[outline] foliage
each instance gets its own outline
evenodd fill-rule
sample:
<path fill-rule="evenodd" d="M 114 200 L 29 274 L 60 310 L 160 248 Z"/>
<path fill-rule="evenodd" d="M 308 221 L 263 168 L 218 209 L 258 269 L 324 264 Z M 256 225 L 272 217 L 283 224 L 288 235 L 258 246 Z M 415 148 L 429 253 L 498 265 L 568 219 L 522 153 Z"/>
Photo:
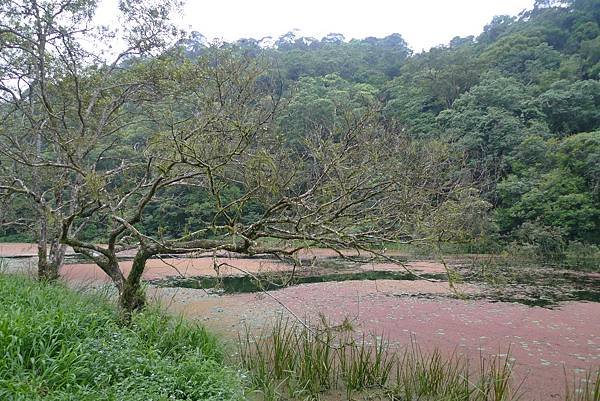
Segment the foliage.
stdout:
<path fill-rule="evenodd" d="M 345 80 L 336 74 L 331 74 L 321 77 L 304 77 L 299 80 L 294 90 L 294 95 L 284 113 L 277 122 L 289 142 L 297 145 L 301 142 L 308 132 L 319 130 L 330 132 L 348 128 L 348 121 L 344 118 L 348 112 L 358 116 L 366 112 L 376 104 L 377 96 L 377 90 L 369 84 L 353 83 Z"/>
<path fill-rule="evenodd" d="M 539 101 L 543 111 L 546 116 L 546 120 L 550 128 L 553 133 L 562 136 L 580 132 L 585 132 L 597 129 L 600 125 L 600 81 L 592 80 L 570 82 L 562 80 L 553 83 L 549 89 L 540 95 Z"/>
<path fill-rule="evenodd" d="M 513 240 L 526 240 L 519 228 L 523 223 L 530 223 L 560 234 L 561 241 L 581 241 L 597 243 L 598 200 L 595 151 L 582 155 L 583 141 L 600 127 L 598 102 L 600 61 L 598 47 L 600 31 L 597 0 L 581 0 L 564 2 L 536 2 L 534 8 L 514 17 L 496 16 L 478 37 L 455 38 L 448 44 L 403 59 L 396 74 L 385 79 L 369 81 L 382 99 L 382 117 L 389 130 L 427 141 L 433 139 L 450 143 L 454 151 L 464 154 L 467 162 L 462 172 L 470 177 L 493 207 L 493 215 L 501 233 Z M 363 61 L 357 41 L 345 42 L 339 37 L 334 41 L 312 39 L 304 48 L 302 38 L 288 36 L 268 51 L 279 57 L 284 69 L 302 65 L 295 75 L 287 75 L 305 93 L 307 75 L 314 82 L 333 72 L 340 74 L 347 87 L 364 81 L 359 73 L 344 69 L 342 61 L 350 55 L 355 66 Z M 306 121 L 313 112 L 326 114 L 338 89 L 334 88 L 316 96 L 301 96 L 294 100 L 295 121 Z M 310 68 L 322 62 L 327 47 L 327 60 L 337 68 L 324 72 Z M 590 148 L 595 150 L 594 139 L 588 139 Z M 573 167 L 586 159 L 585 166 Z"/>
<path fill-rule="evenodd" d="M 509 175 L 497 185 L 502 201 L 496 215 L 501 230 L 508 231 L 515 229 L 524 224 L 545 225 L 548 229 L 561 232 L 565 239 L 577 240 L 596 243 L 600 240 L 600 200 L 598 190 L 598 163 L 600 151 L 600 131 L 572 135 L 562 140 L 549 139 L 545 141 L 538 137 L 530 137 L 525 141 L 513 160 L 513 173 Z"/>
<path fill-rule="evenodd" d="M 3 300 L 0 306 L 0 347 L 3 351 L 3 357 L 0 361 L 0 398 L 12 400 L 184 400 L 228 400 L 241 399 L 239 379 L 234 372 L 223 365 L 223 355 L 215 339 L 198 325 L 167 317 L 156 311 L 148 311 L 134 315 L 131 326 L 123 327 L 114 306 L 98 296 L 79 294 L 60 286 L 35 283 L 27 278 L 1 275 L 0 280 L 0 296 Z"/>

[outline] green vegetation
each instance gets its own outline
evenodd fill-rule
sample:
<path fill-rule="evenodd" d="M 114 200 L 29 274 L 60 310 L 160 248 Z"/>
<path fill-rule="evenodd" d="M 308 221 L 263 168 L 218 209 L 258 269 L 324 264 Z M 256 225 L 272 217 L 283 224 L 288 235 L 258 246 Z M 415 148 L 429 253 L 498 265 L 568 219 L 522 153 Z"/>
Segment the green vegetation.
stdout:
<path fill-rule="evenodd" d="M 196 324 L 168 317 L 155 310 L 133 314 L 130 324 L 124 325 L 116 308 L 100 295 L 82 294 L 58 285 L 38 283 L 24 277 L 0 275 L 0 346 L 4 353 L 0 363 L 0 398 L 10 400 L 204 400 L 242 400 L 245 394 L 267 400 L 300 399 L 323 399 L 336 394 L 359 399 L 363 396 L 380 396 L 393 400 L 425 399 L 438 400 L 517 400 L 520 383 L 514 383 L 508 357 L 471 364 L 459 357 L 446 358 L 437 352 L 423 353 L 416 344 L 403 351 L 393 348 L 384 338 L 373 336 L 357 336 L 349 322 L 333 327 L 323 319 L 317 326 L 307 326 L 281 319 L 269 330 L 256 337 L 247 331 L 240 339 L 238 356 L 242 368 L 249 373 L 248 382 L 243 381 L 235 370 L 224 365 L 223 351 L 212 336 Z M 567 401 L 596 401 L 600 392 L 600 378 L 589 372 L 585 380 L 567 380 Z"/>
<path fill-rule="evenodd" d="M 427 142 L 433 140 L 450 144 L 452 151 L 463 158 L 464 166 L 456 170 L 470 179 L 491 207 L 488 222 L 470 222 L 470 229 L 480 235 L 473 244 L 465 244 L 462 249 L 490 252 L 519 248 L 537 261 L 570 267 L 578 264 L 569 256 L 600 243 L 600 130 L 600 3 L 596 0 L 574 0 L 564 2 L 536 1 L 534 8 L 516 17 L 500 15 L 492 20 L 478 37 L 455 38 L 449 43 L 419 54 L 412 54 L 400 37 L 394 35 L 382 39 L 370 38 L 346 42 L 325 37 L 322 41 L 287 36 L 280 39 L 286 43 L 266 51 L 281 59 L 290 81 L 296 81 L 301 95 L 294 105 L 306 98 L 306 108 L 317 104 L 356 105 L 348 93 L 362 93 L 363 100 L 374 96 L 381 100 L 382 116 L 389 130 Z M 306 127 L 288 128 L 292 137 Z M 236 43 L 246 50 L 250 42 Z M 329 64 L 332 69 L 310 68 Z M 352 64 L 341 63 L 351 55 Z M 462 240 L 451 235 L 450 241 Z M 305 112 L 305 121 L 312 121 Z"/>
<path fill-rule="evenodd" d="M 413 54 L 399 35 L 346 42 L 337 34 L 321 39 L 295 37 L 291 33 L 281 38 L 274 49 L 261 50 L 257 41 L 245 40 L 232 45 L 247 51 L 266 52 L 281 60 L 289 85 L 297 87 L 300 94 L 294 101 L 294 112 L 289 118 L 314 123 L 310 108 L 319 107 L 319 124 L 330 127 L 335 121 L 326 113 L 336 105 L 357 107 L 356 99 L 380 98 L 383 117 L 387 127 L 398 134 L 427 141 L 433 139 L 451 144 L 453 151 L 465 158 L 462 173 L 469 177 L 492 207 L 489 224 L 482 233 L 498 244 L 519 243 L 528 246 L 553 241 L 555 247 L 564 247 L 573 241 L 585 244 L 600 244 L 600 194 L 599 190 L 600 140 L 600 4 L 597 0 L 545 1 L 538 0 L 533 9 L 516 16 L 496 16 L 477 37 L 455 38 L 449 43 L 419 54 Z M 292 137 L 300 135 L 307 126 L 286 124 L 286 132 Z"/>
<path fill-rule="evenodd" d="M 399 350 L 388 343 L 385 338 L 374 336 L 357 336 L 348 320 L 337 326 L 332 327 L 323 316 L 318 325 L 299 324 L 280 317 L 270 329 L 266 329 L 256 337 L 247 329 L 239 341 L 239 352 L 242 365 L 250 374 L 252 388 L 259 398 L 270 401 L 281 400 L 315 400 L 343 396 L 349 400 L 371 399 L 446 401 L 514 401 L 528 398 L 520 389 L 522 384 L 512 379 L 512 368 L 510 355 L 488 359 L 481 357 L 475 366 L 467 360 L 456 355 L 449 358 L 443 356 L 437 351 L 423 352 L 415 342 L 407 349 Z M 597 401 L 600 395 L 600 369 L 594 374 L 590 373 L 583 379 L 572 381 L 567 380 L 565 401 Z"/>
<path fill-rule="evenodd" d="M 457 357 L 446 360 L 436 351 L 429 354 L 423 353 L 416 344 L 404 352 L 397 352 L 385 340 L 375 336 L 356 338 L 349 323 L 333 328 L 323 322 L 314 328 L 279 320 L 273 327 L 271 332 L 256 338 L 247 333 L 241 341 L 240 352 L 243 366 L 251 372 L 253 382 L 257 390 L 268 400 L 295 398 L 317 399 L 328 392 L 341 390 L 349 400 L 366 392 L 371 395 L 385 396 L 393 400 L 431 399 L 440 400 L 489 400 L 500 401 L 517 399 L 518 388 L 511 388 L 511 369 L 507 358 L 489 362 L 482 360 L 477 373 L 473 372 L 466 361 Z"/>
<path fill-rule="evenodd" d="M 130 325 L 123 327 L 115 307 L 100 297 L 76 293 L 60 286 L 40 284 L 23 277 L 0 275 L 0 347 L 2 354 L 0 361 L 0 399 L 18 401 L 51 400 L 55 401 L 112 400 L 142 401 L 153 400 L 233 400 L 242 399 L 240 380 L 234 371 L 223 365 L 223 354 L 215 339 L 202 328 L 194 324 L 167 317 L 155 311 L 147 311 L 134 315 Z"/>
<path fill-rule="evenodd" d="M 475 37 L 456 37 L 449 43 L 415 55 L 400 35 L 347 41 L 339 34 L 331 34 L 321 39 L 298 37 L 291 32 L 277 39 L 271 48 L 257 39 L 243 39 L 220 46 L 250 59 L 276 60 L 282 81 L 268 89 L 281 97 L 287 108 L 275 118 L 276 130 L 294 152 L 304 152 L 307 133 L 318 132 L 325 137 L 345 124 L 349 115 L 359 115 L 374 107 L 380 110 L 379 117 L 389 132 L 428 144 L 432 141 L 446 144 L 457 160 L 453 172 L 477 188 L 481 197 L 490 204 L 488 220 L 470 221 L 472 231 L 498 245 L 515 244 L 564 248 L 570 243 L 599 245 L 600 238 L 600 21 L 598 0 L 537 1 L 534 8 L 516 16 L 497 16 Z M 225 216 L 215 211 L 213 195 L 210 190 L 181 187 L 166 190 L 150 202 L 140 225 L 145 231 L 173 237 L 203 228 L 208 222 L 227 223 Z M 205 45 L 203 36 L 196 32 L 173 48 L 192 61 L 211 53 L 213 49 Z M 242 222 L 252 222 L 265 210 L 259 201 L 249 200 L 236 212 Z M 3 218 L 17 220 L 30 212 L 22 197 L 12 197 Z M 81 232 L 81 238 L 106 240 L 105 220 L 92 220 Z M 218 193 L 223 203 L 234 202 L 249 190 L 242 185 L 226 185 Z M 0 228 L 0 236 L 5 239 L 34 237 L 20 225 Z M 136 145 L 150 127 L 139 126 L 123 132 L 124 144 Z M 152 73 L 151 68 L 130 61 L 131 75 Z M 260 85 L 267 85 L 273 71 L 270 66 L 258 80 Z M 184 113 L 187 106 L 180 102 L 168 105 Z M 548 250 L 556 261 L 565 253 Z M 163 63 L 160 68 L 174 68 L 173 64 Z M 155 99 L 167 106 L 169 99 Z M 114 154 L 130 151 L 121 147 Z"/>

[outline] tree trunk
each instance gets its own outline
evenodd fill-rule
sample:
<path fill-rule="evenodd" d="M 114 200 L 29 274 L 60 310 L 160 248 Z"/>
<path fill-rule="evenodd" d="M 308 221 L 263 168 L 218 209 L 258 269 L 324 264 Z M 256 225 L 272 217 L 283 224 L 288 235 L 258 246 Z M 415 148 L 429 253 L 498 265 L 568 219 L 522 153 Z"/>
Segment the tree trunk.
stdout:
<path fill-rule="evenodd" d="M 73 246 L 74 250 L 85 255 L 96 263 L 110 278 L 112 282 L 116 287 L 118 294 L 118 304 L 126 321 L 129 321 L 133 312 L 142 309 L 146 303 L 146 297 L 142 285 L 141 280 L 147 260 L 153 256 L 159 253 L 159 248 L 153 247 L 149 247 L 142 245 L 138 250 L 133 260 L 131 271 L 126 278 L 119 265 L 117 256 L 114 245 L 109 245 L 108 249 L 101 250 L 94 246 L 63 238 L 64 242 Z"/>
<path fill-rule="evenodd" d="M 152 255 L 153 253 L 141 247 L 137 252 L 134 258 L 131 271 L 124 283 L 119 299 L 119 305 L 126 317 L 130 317 L 133 312 L 142 309 L 146 303 L 146 297 L 141 284 L 141 278 L 145 268 L 146 262 Z"/>
<path fill-rule="evenodd" d="M 48 253 L 47 222 L 44 215 L 40 215 L 40 222 L 38 242 L 37 247 L 38 261 L 37 265 L 38 269 L 38 280 L 43 281 L 52 281 L 56 280 L 58 275 L 54 275 L 50 270 L 50 265 L 48 261 Z"/>
<path fill-rule="evenodd" d="M 111 279 L 114 285 L 116 286 L 119 296 L 123 293 L 125 278 L 121 271 L 119 266 L 118 261 L 115 256 L 114 258 L 110 258 L 107 263 L 95 261 L 102 269 Z"/>
<path fill-rule="evenodd" d="M 66 245 L 60 243 L 59 238 L 55 237 L 51 239 L 48 238 L 48 223 L 44 213 L 40 218 L 40 222 L 38 244 L 38 279 L 41 281 L 56 281 L 59 277 L 59 270 L 63 265 L 66 252 Z M 50 246 L 48 249 L 48 243 Z"/>
<path fill-rule="evenodd" d="M 51 243 L 49 256 L 49 260 L 47 264 L 47 272 L 51 279 L 51 280 L 55 280 L 59 278 L 59 272 L 64 263 L 65 256 L 66 252 L 66 245 L 60 243 L 59 238 L 53 238 Z"/>

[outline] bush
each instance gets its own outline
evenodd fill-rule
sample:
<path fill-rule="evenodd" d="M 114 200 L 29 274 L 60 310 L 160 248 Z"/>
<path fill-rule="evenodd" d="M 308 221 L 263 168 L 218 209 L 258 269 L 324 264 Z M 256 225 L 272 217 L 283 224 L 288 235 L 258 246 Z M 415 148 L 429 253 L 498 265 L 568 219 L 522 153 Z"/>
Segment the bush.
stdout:
<path fill-rule="evenodd" d="M 567 267 L 583 270 L 598 270 L 600 266 L 600 247 L 592 244 L 586 244 L 579 242 L 570 242 L 565 253 L 565 263 Z"/>

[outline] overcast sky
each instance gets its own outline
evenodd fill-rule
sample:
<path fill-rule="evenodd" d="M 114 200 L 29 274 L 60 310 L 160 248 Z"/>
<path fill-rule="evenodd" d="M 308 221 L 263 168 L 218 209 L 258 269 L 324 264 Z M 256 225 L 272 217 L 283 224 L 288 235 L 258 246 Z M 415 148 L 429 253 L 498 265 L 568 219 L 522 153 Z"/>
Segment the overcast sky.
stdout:
<path fill-rule="evenodd" d="M 300 35 L 320 38 L 329 33 L 342 33 L 347 39 L 371 36 L 382 37 L 396 32 L 401 34 L 414 51 L 418 51 L 449 42 L 455 36 L 477 35 L 493 16 L 505 14 L 516 15 L 524 9 L 531 8 L 535 0 L 329 0 L 188 0 L 180 23 L 183 28 L 200 32 L 210 39 L 217 38 L 230 41 L 245 37 L 260 38 L 267 36 L 277 37 L 296 28 Z M 108 17 L 110 7 L 104 6 L 101 12 Z M 116 0 L 103 0 L 108 4 Z"/>

